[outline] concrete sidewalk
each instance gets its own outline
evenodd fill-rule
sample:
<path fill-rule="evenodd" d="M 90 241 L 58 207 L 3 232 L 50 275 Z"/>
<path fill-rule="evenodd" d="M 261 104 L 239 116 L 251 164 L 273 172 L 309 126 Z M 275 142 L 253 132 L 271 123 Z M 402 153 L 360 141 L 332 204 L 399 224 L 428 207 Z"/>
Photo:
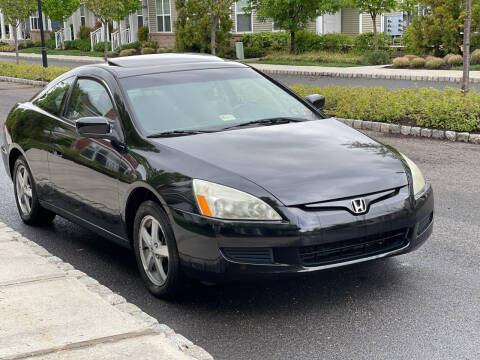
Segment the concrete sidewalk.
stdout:
<path fill-rule="evenodd" d="M 53 256 L 41 247 L 18 234 L 0 222 L 0 359 L 33 359 L 37 360 L 76 359 L 169 359 L 176 360 L 199 359 L 213 359 L 208 353 L 168 327 L 159 323 L 123 298 L 58 258 Z"/>
<path fill-rule="evenodd" d="M 93 63 L 104 63 L 104 59 L 102 57 L 84 56 L 59 55 L 52 55 L 48 54 L 48 59 L 63 61 L 70 61 L 81 62 L 86 64 Z M 19 57 L 22 61 L 22 59 L 42 59 L 42 54 L 24 53 L 19 53 Z M 0 52 L 0 57 L 15 58 L 16 54 L 13 52 Z"/>

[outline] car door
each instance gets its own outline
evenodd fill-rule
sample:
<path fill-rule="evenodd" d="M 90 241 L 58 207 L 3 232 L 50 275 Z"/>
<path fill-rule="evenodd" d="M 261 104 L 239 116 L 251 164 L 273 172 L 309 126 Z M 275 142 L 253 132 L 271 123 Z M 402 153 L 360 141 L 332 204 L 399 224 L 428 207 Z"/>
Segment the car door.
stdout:
<path fill-rule="evenodd" d="M 118 184 L 119 179 L 129 169 L 122 156 L 121 150 L 112 141 L 105 139 L 95 139 L 81 136 L 77 133 L 75 121 L 81 117 L 103 116 L 109 120 L 113 128 L 118 130 L 120 125 L 116 107 L 106 83 L 98 79 L 90 77 L 79 77 L 72 89 L 61 120 L 57 121 L 52 131 L 52 152 L 49 159 L 50 175 L 55 193 L 53 201 L 55 206 L 66 212 L 71 216 L 78 218 L 95 227 L 99 227 L 113 234 L 121 234 L 123 229 L 120 224 L 121 212 L 119 201 Z"/>

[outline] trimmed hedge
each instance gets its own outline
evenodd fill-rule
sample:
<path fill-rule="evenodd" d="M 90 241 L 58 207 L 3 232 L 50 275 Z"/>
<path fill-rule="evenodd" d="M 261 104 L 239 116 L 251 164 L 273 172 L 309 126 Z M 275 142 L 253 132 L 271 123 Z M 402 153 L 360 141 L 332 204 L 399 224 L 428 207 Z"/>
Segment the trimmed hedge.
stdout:
<path fill-rule="evenodd" d="M 0 62 L 0 76 L 4 76 L 20 78 L 32 80 L 36 80 L 51 81 L 60 75 L 70 70 L 70 68 L 66 67 L 58 67 L 52 66 L 45 69 L 42 65 L 34 64 L 28 64 L 22 61 L 18 66 L 14 63 L 6 62 Z"/>
<path fill-rule="evenodd" d="M 465 97 L 459 88 L 448 88 L 441 90 L 430 88 L 396 89 L 391 90 L 380 87 L 341 86 L 329 86 L 323 87 L 300 85 L 293 85 L 292 89 L 303 97 L 310 94 L 317 93 L 324 95 L 326 99 L 325 112 L 333 116 L 379 122 L 406 124 L 415 124 L 422 127 L 427 127 L 458 131 L 480 131 L 480 95 L 472 90 Z"/>

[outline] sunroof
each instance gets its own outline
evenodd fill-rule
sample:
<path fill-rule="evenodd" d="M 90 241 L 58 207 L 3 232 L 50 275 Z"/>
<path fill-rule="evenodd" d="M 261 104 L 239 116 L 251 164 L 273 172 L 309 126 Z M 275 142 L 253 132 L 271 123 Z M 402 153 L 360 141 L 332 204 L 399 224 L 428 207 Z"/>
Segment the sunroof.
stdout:
<path fill-rule="evenodd" d="M 221 58 L 215 56 L 198 54 L 153 54 L 149 55 L 144 55 L 114 58 L 108 59 L 108 64 L 113 66 L 128 67 L 142 67 L 164 65 L 170 65 L 191 63 L 210 62 L 224 62 Z"/>

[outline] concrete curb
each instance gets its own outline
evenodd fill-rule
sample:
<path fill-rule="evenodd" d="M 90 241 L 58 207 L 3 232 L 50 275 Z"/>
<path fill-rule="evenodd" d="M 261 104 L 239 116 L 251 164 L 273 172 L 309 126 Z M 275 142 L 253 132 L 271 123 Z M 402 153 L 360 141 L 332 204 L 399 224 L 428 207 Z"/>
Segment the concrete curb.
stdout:
<path fill-rule="evenodd" d="M 406 136 L 429 138 L 440 140 L 446 140 L 454 142 L 456 141 L 480 145 L 480 134 L 474 134 L 467 132 L 447 131 L 436 129 L 417 127 L 386 123 L 368 121 L 340 118 L 335 118 L 339 121 L 353 128 L 360 130 L 368 130 L 377 132 L 394 134 Z"/>
<path fill-rule="evenodd" d="M 4 76 L 0 76 L 0 81 L 16 83 L 27 85 L 37 86 L 41 86 L 42 87 L 48 84 L 48 82 L 44 81 L 36 80 L 32 80 L 20 78 L 10 77 Z"/>
<path fill-rule="evenodd" d="M 104 59 L 101 57 L 82 56 L 56 55 L 48 55 L 48 59 L 55 60 L 66 61 L 70 61 L 81 62 L 86 64 L 93 63 L 103 63 Z M 26 59 L 40 59 L 43 57 L 39 54 L 27 53 L 19 53 L 19 60 Z M 16 54 L 11 52 L 0 52 L 0 57 L 15 58 Z"/>
<path fill-rule="evenodd" d="M 202 348 L 194 344 L 183 336 L 177 333 L 167 325 L 161 324 L 154 318 L 148 315 L 135 305 L 127 302 L 126 299 L 119 295 L 114 293 L 107 287 L 102 285 L 96 280 L 88 276 L 81 271 L 75 269 L 71 264 L 64 262 L 59 258 L 51 254 L 45 249 L 34 242 L 24 237 L 19 233 L 8 227 L 4 223 L 0 222 L 0 229 L 3 234 L 8 234 L 8 239 L 0 238 L 1 241 L 18 241 L 30 247 L 35 254 L 43 258 L 49 263 L 54 264 L 60 271 L 64 275 L 58 275 L 67 278 L 75 278 L 87 288 L 92 293 L 98 295 L 106 301 L 109 305 L 114 307 L 118 310 L 132 316 L 141 321 L 145 324 L 146 331 L 146 335 L 157 334 L 167 339 L 168 343 L 177 348 L 190 358 L 198 360 L 213 360 L 212 356 Z M 34 281 L 39 279 L 31 279 Z"/>

